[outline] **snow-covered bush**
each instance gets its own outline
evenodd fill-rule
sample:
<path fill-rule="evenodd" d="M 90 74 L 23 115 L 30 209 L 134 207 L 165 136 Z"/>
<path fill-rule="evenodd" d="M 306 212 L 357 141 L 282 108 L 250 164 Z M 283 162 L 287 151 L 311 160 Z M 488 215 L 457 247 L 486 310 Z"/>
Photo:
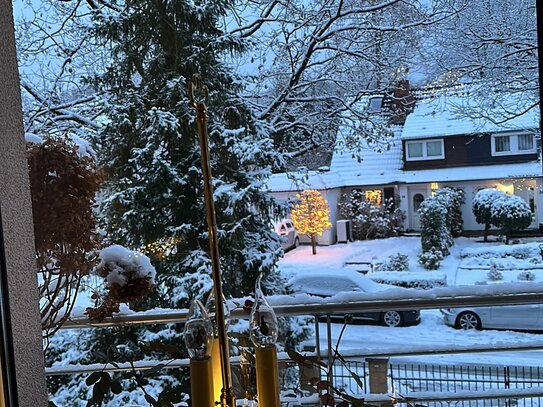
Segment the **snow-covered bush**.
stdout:
<path fill-rule="evenodd" d="M 514 231 L 525 229 L 529 226 L 532 220 L 532 213 L 530 207 L 527 202 L 520 197 L 515 195 L 509 195 L 505 194 L 500 198 L 493 202 L 491 206 L 492 222 L 493 224 L 501 229 L 501 233 L 507 237 Z"/>
<path fill-rule="evenodd" d="M 493 223 L 492 208 L 492 204 L 497 200 L 501 199 L 505 194 L 501 191 L 495 188 L 490 188 L 486 189 L 483 189 L 477 192 L 472 202 L 472 210 L 477 222 L 485 225 L 484 234 L 484 240 L 486 243 L 487 239 L 488 231 Z"/>
<path fill-rule="evenodd" d="M 506 238 L 513 232 L 517 230 L 521 230 L 529 226 L 532 220 L 532 213 L 529 205 L 521 198 L 515 195 L 510 195 L 493 188 L 480 190 L 473 199 L 473 211 L 477 222 L 485 225 L 485 231 L 484 236 L 486 242 L 488 231 L 491 225 L 498 227 Z"/>
<path fill-rule="evenodd" d="M 527 271 L 522 271 L 517 275 L 517 279 L 521 281 L 534 281 L 535 279 L 535 275 L 533 272 Z"/>
<path fill-rule="evenodd" d="M 431 270 L 435 270 L 440 267 L 441 261 L 444 257 L 442 252 L 433 247 L 429 249 L 431 250 L 426 251 L 419 255 L 418 260 L 419 264 L 423 265 L 427 269 Z"/>
<path fill-rule="evenodd" d="M 387 272 L 378 272 L 367 275 L 374 281 L 378 283 L 397 286 L 406 288 L 425 289 L 430 289 L 436 287 L 443 287 L 447 286 L 446 276 L 438 273 L 416 272 L 403 273 Z"/>
<path fill-rule="evenodd" d="M 432 197 L 425 200 L 421 205 L 419 210 L 421 227 L 421 244 L 423 252 L 429 252 L 431 249 L 439 251 L 444 256 L 449 254 L 449 248 L 453 243 L 451 234 L 447 224 L 448 209 L 445 205 L 442 199 Z"/>
<path fill-rule="evenodd" d="M 377 239 L 390 237 L 398 235 L 401 229 L 402 224 L 405 218 L 405 214 L 399 208 L 395 208 L 392 200 L 386 201 L 384 205 L 377 206 L 366 200 L 364 192 L 355 190 L 348 194 L 344 194 L 338 206 L 340 214 L 344 219 L 351 219 L 353 223 L 353 239 L 358 240 Z"/>
<path fill-rule="evenodd" d="M 487 246 L 479 248 L 467 248 L 462 250 L 460 254 L 460 258 L 477 257 L 490 259 L 493 258 L 503 258 L 512 257 L 516 259 L 526 259 L 540 257 L 540 249 L 538 243 L 529 243 L 512 246 L 507 246 L 503 245 L 499 246 Z"/>
<path fill-rule="evenodd" d="M 492 263 L 489 271 L 487 274 L 488 279 L 492 281 L 498 281 L 503 280 L 503 275 L 499 270 L 498 272 L 497 265 L 493 263 Z"/>
<path fill-rule="evenodd" d="M 434 191 L 434 198 L 441 202 L 447 209 L 447 226 L 452 236 L 457 237 L 461 235 L 463 230 L 463 223 L 461 206 L 465 201 L 465 194 L 463 189 L 445 186 L 447 187 L 440 188 Z"/>
<path fill-rule="evenodd" d="M 376 271 L 409 271 L 409 260 L 408 256 L 400 253 L 398 253 L 389 256 L 385 262 L 380 264 L 376 267 Z"/>

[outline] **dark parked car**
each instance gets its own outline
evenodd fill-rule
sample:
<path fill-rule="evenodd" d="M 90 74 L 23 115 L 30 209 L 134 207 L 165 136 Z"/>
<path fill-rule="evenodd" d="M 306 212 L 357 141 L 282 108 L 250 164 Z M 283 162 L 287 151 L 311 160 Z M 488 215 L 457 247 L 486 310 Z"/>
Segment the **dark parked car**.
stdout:
<path fill-rule="evenodd" d="M 375 283 L 367 277 L 356 272 L 348 270 L 342 270 L 335 273 L 310 273 L 299 274 L 292 278 L 290 282 L 296 292 L 323 297 L 329 297 L 341 292 L 369 292 L 373 293 L 389 289 L 392 287 L 381 284 Z M 389 310 L 380 312 L 363 312 L 353 314 L 353 321 L 363 322 L 368 321 L 373 321 L 391 327 L 411 325 L 417 325 L 420 321 L 420 311 L 416 310 Z M 343 319 L 343 315 L 333 315 L 337 318 Z M 401 289 L 396 286 L 395 289 Z"/>

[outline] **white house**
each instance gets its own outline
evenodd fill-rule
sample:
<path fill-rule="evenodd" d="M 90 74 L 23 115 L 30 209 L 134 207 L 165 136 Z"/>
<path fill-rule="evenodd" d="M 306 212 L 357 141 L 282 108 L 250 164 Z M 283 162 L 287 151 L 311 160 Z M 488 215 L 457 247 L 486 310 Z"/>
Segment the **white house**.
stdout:
<path fill-rule="evenodd" d="M 464 230 L 468 233 L 482 230 L 483 226 L 476 223 L 471 208 L 471 202 L 477 191 L 484 188 L 495 187 L 522 197 L 530 204 L 534 212 L 534 219 L 531 226 L 534 230 L 543 219 L 543 196 L 542 167 L 539 150 L 539 109 L 533 109 L 505 123 L 497 124 L 500 120 L 477 119 L 458 114 L 470 102 L 466 95 L 419 100 L 411 113 L 407 115 L 404 125 L 393 126 L 392 146 L 388 151 L 377 152 L 368 147 L 362 150 L 360 162 L 349 148 L 344 147 L 340 130 L 329 171 L 311 171 L 303 173 L 274 174 L 268 184 L 271 193 L 280 200 L 294 198 L 297 192 L 306 189 L 318 189 L 329 202 L 333 228 L 319 239 L 319 244 L 331 244 L 336 242 L 336 222 L 339 218 L 337 205 L 341 195 L 355 188 L 366 192 L 366 198 L 379 203 L 388 198 L 399 198 L 399 205 L 406 215 L 404 230 L 418 230 L 420 226 L 417 211 L 422 201 L 432 194 L 432 190 L 445 186 L 459 187 L 465 191 L 466 201 L 462 208 Z"/>

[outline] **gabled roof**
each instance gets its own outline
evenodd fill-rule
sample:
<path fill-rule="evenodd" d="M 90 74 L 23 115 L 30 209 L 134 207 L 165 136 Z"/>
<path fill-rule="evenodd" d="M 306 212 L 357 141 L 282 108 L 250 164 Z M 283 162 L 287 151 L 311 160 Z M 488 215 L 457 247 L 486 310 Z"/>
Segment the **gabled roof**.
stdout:
<path fill-rule="evenodd" d="M 526 101 L 518 101 L 512 96 L 500 98 L 498 107 L 490 108 L 484 113 L 492 116 L 492 120 L 479 117 L 481 115 L 472 113 L 477 108 L 472 97 L 455 95 L 423 100 L 418 101 L 412 113 L 407 116 L 401 138 L 405 140 L 462 135 L 532 129 L 537 129 L 539 125 L 539 108 L 533 108 L 525 112 Z M 505 122 L 504 121 L 514 116 L 515 117 Z M 468 113 L 462 117 L 461 113 Z"/>
<path fill-rule="evenodd" d="M 405 126 L 393 126 L 393 135 L 387 140 L 391 147 L 384 151 L 376 151 L 366 144 L 362 144 L 362 151 L 358 154 L 345 143 L 345 136 L 341 133 L 347 129 L 342 127 L 337 135 L 336 145 L 329 171 L 311 171 L 303 173 L 284 173 L 272 175 L 267 187 L 273 192 L 286 191 L 296 191 L 308 188 L 322 190 L 345 187 L 388 185 L 386 184 L 445 182 L 494 179 L 538 177 L 543 175 L 540 160 L 525 163 L 441 168 L 403 171 L 402 140 L 452 136 L 491 132 L 499 132 L 516 130 L 539 129 L 539 109 L 535 108 L 503 124 L 498 124 L 491 121 L 466 117 L 460 118 L 456 114 L 458 107 L 468 107 L 466 96 L 450 96 L 446 98 L 427 99 L 419 101 L 413 112 L 407 116 Z M 498 111 L 496 121 L 500 120 Z M 507 101 L 502 101 L 504 107 Z"/>

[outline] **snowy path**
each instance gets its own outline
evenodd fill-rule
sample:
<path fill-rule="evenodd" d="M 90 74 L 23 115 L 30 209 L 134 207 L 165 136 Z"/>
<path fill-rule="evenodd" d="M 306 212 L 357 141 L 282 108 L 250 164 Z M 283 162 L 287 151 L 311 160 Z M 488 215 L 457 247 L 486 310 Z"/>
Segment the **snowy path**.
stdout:
<path fill-rule="evenodd" d="M 480 331 L 469 331 L 457 330 L 444 324 L 438 310 L 427 310 L 421 312 L 421 324 L 410 327 L 391 328 L 375 325 L 347 325 L 339 350 L 356 349 L 386 351 L 387 348 L 396 350 L 403 347 L 417 346 L 448 345 L 454 346 L 463 345 L 472 345 L 492 347 L 497 344 L 519 344 L 532 341 L 543 341 L 543 334 L 507 331 L 486 330 Z M 432 363 L 487 364 L 539 366 L 543 361 L 543 351 L 507 352 L 470 354 L 394 357 L 396 361 L 416 361 Z M 326 324 L 320 323 L 321 349 L 326 349 L 327 344 L 326 331 Z M 336 344 L 342 325 L 338 324 L 332 324 L 333 347 Z"/>

